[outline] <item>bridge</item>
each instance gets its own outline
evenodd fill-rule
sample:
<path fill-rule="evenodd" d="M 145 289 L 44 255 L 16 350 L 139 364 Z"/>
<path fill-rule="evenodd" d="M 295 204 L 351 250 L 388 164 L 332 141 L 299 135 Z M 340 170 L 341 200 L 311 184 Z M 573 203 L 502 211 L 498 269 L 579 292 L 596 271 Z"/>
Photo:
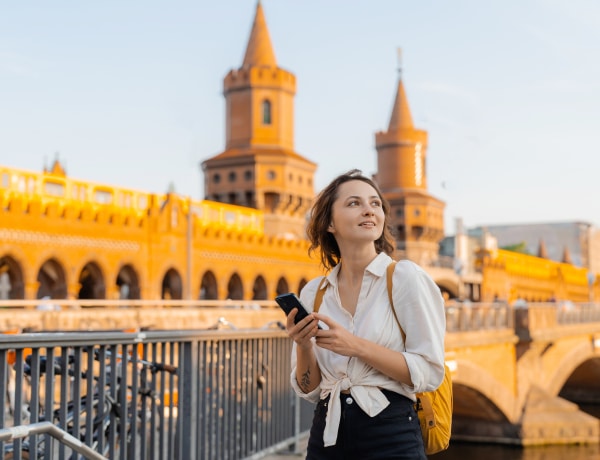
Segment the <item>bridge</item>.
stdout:
<path fill-rule="evenodd" d="M 533 445 L 556 443 L 596 443 L 600 441 L 600 421 L 579 409 L 578 404 L 600 404 L 600 304 L 586 303 L 562 306 L 552 303 L 538 303 L 514 308 L 505 303 L 457 303 L 446 306 L 447 329 L 446 342 L 447 363 L 453 374 L 454 398 L 453 435 L 455 439 Z M 94 301 L 103 304 L 103 308 L 82 308 L 73 300 L 53 300 L 58 310 L 39 310 L 32 308 L 34 301 L 2 301 L 0 311 L 0 330 L 8 330 L 16 326 L 51 329 L 119 329 L 150 326 L 173 329 L 206 329 L 225 319 L 239 328 L 257 328 L 269 322 L 283 320 L 281 312 L 269 301 L 254 302 L 240 301 L 125 301 Z M 93 301 L 86 300 L 87 307 L 94 307 Z"/>
<path fill-rule="evenodd" d="M 552 303 L 544 304 L 532 304 L 523 308 L 508 309 L 501 305 L 476 305 L 447 309 L 447 330 L 446 345 L 447 361 L 453 371 L 454 405 L 453 432 L 456 438 L 512 443 L 516 441 L 523 445 L 600 442 L 600 421 L 581 411 L 575 403 L 600 403 L 600 304 L 572 304 L 566 309 Z"/>

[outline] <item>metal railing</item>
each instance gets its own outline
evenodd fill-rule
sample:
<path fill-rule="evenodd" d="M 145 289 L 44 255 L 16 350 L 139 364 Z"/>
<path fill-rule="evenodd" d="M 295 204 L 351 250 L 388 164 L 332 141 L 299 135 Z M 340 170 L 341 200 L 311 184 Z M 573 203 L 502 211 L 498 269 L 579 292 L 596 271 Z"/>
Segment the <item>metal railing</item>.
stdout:
<path fill-rule="evenodd" d="M 290 386 L 290 357 L 292 342 L 280 327 L 246 330 L 233 329 L 225 320 L 219 320 L 215 330 L 123 332 L 119 331 L 89 332 L 53 332 L 0 335 L 0 430 L 48 422 L 105 457 L 113 459 L 241 459 L 260 458 L 261 454 L 295 444 L 310 426 L 312 406 L 296 397 Z M 519 316 L 515 327 L 514 313 L 528 313 L 525 309 L 515 309 L 504 303 L 462 303 L 445 309 L 448 333 L 524 327 Z M 53 443 L 50 436 L 33 430 L 10 440 L 0 432 L 0 451 L 18 458 L 25 451 L 30 459 L 71 458 L 74 449 L 63 443 Z M 542 310 L 560 324 L 600 320 L 600 305 L 589 304 L 564 312 L 549 305 L 535 310 Z M 528 316 L 528 325 L 537 316 Z M 230 326 L 226 331 L 217 328 Z"/>
<path fill-rule="evenodd" d="M 9 441 L 22 438 L 27 436 L 43 434 L 47 434 L 58 440 L 75 451 L 83 455 L 86 459 L 95 460 L 108 460 L 108 459 L 86 445 L 81 443 L 81 441 L 52 423 L 47 422 L 39 422 L 24 426 L 24 425 L 8 428 L 0 429 L 0 442 Z M 10 452 L 14 455 L 14 452 Z"/>
<path fill-rule="evenodd" d="M 132 459 L 234 459 L 249 458 L 277 446 L 292 445 L 310 424 L 310 409 L 302 408 L 289 383 L 291 342 L 284 331 L 270 328 L 265 330 L 153 331 L 140 333 L 96 332 L 39 333 L 0 336 L 0 387 L 6 390 L 0 394 L 0 429 L 49 422 L 107 458 Z M 72 446 L 52 443 L 49 435 L 33 431 L 10 442 L 0 436 L 0 447 L 5 454 L 9 452 L 17 459 L 21 452 L 27 452 L 28 458 L 72 458 Z"/>

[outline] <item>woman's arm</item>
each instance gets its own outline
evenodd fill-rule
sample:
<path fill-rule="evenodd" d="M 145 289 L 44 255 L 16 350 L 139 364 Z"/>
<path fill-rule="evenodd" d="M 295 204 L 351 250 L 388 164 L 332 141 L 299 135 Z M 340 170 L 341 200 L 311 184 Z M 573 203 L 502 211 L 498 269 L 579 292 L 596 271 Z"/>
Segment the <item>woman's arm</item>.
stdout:
<path fill-rule="evenodd" d="M 445 327 L 445 313 L 444 302 L 439 288 L 430 276 L 417 264 L 405 260 L 397 262 L 393 277 L 393 300 L 399 321 L 406 335 L 404 357 L 410 373 L 414 392 L 433 391 L 442 381 L 444 374 L 444 367 L 445 351 L 444 347 Z"/>
<path fill-rule="evenodd" d="M 287 317 L 286 329 L 290 337 L 294 340 L 296 347 L 296 380 L 301 390 L 305 393 L 309 393 L 314 390 L 319 386 L 321 379 L 321 374 L 313 347 L 313 342 L 312 338 L 316 336 L 318 329 L 318 322 L 315 317 L 315 314 L 311 314 L 302 320 L 298 324 L 294 324 L 294 319 L 298 310 L 294 308 Z"/>
<path fill-rule="evenodd" d="M 356 336 L 326 316 L 318 314 L 315 316 L 329 327 L 327 330 L 319 330 L 317 334 L 317 345 L 341 355 L 357 358 L 391 378 L 407 385 L 412 386 L 412 382 L 409 369 L 403 353 L 395 351 L 366 339 Z"/>

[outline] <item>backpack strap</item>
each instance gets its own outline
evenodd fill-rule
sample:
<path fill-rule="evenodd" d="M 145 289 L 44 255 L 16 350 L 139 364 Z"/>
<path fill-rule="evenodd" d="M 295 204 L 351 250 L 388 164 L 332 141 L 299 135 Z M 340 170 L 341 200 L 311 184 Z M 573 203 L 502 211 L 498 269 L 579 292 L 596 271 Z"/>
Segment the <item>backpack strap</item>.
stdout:
<path fill-rule="evenodd" d="M 313 312 L 318 313 L 325 292 L 322 288 L 324 284 L 326 281 L 326 277 L 324 276 L 321 280 L 318 287 L 315 298 L 313 308 Z"/>
<path fill-rule="evenodd" d="M 389 301 L 392 308 L 392 311 L 397 324 L 398 324 L 404 343 L 406 342 L 406 335 L 401 325 L 396 312 L 393 301 L 392 286 L 392 280 L 395 267 L 397 262 L 393 261 L 388 265 L 386 274 L 387 282 L 387 289 Z"/>

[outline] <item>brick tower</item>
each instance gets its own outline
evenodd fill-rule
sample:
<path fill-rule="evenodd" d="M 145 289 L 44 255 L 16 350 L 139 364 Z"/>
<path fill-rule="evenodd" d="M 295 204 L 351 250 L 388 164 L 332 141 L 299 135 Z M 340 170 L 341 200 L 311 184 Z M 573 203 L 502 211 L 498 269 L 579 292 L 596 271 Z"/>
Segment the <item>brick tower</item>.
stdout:
<path fill-rule="evenodd" d="M 296 90 L 296 76 L 277 65 L 261 3 L 258 1 L 255 16 L 242 66 L 236 70 L 231 70 L 224 79 L 224 94 L 226 101 L 226 142 L 225 151 L 203 162 L 205 197 L 209 200 L 251 207 L 264 211 L 265 232 L 270 235 L 277 235 L 292 238 L 305 238 L 305 219 L 314 195 L 313 177 L 317 165 L 294 151 L 294 98 Z"/>
<path fill-rule="evenodd" d="M 429 194 L 427 188 L 426 156 L 428 139 L 427 131 L 415 129 L 402 80 L 399 76 L 396 95 L 389 124 L 387 131 L 377 132 L 375 136 L 377 155 L 377 173 L 375 178 L 384 196 L 390 201 L 392 222 L 397 235 L 397 249 L 403 253 L 398 255 L 407 258 L 425 266 L 438 259 L 438 244 L 444 236 L 444 213 L 445 203 Z"/>

